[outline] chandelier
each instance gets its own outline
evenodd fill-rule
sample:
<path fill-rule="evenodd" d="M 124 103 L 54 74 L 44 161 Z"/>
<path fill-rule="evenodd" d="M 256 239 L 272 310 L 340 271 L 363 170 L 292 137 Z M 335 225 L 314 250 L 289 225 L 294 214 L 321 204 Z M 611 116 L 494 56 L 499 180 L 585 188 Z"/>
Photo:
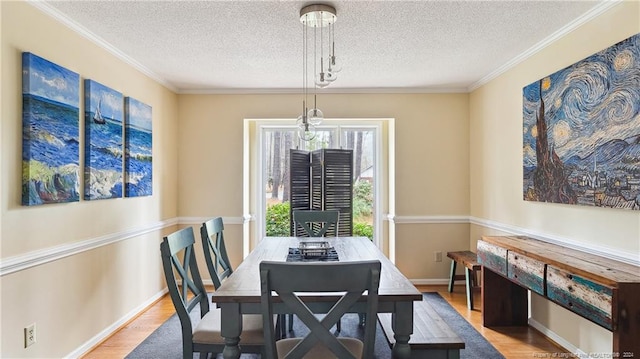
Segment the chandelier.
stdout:
<path fill-rule="evenodd" d="M 325 88 L 337 79 L 337 74 L 341 69 L 340 63 L 336 60 L 334 34 L 334 24 L 337 20 L 335 7 L 323 4 L 314 4 L 303 7 L 300 12 L 300 20 L 302 24 L 303 46 L 303 95 L 302 114 L 297 118 L 298 134 L 301 139 L 307 141 L 314 139 L 316 135 L 316 128 L 324 119 L 323 113 L 317 106 L 317 88 Z M 310 84 L 309 77 L 310 72 L 312 73 L 313 101 L 313 107 L 309 108 L 310 104 L 308 100 Z M 309 53 L 309 37 L 312 37 L 313 47 L 313 54 Z M 311 67 L 308 56 L 312 56 Z M 313 30 L 310 35 L 308 29 Z"/>

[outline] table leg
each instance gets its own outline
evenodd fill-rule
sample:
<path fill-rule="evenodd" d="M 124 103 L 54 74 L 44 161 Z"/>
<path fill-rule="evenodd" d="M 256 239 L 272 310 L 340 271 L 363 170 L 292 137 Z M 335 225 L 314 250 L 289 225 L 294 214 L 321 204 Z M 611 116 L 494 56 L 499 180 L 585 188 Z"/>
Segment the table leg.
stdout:
<path fill-rule="evenodd" d="M 453 292 L 453 288 L 456 275 L 456 261 L 454 260 L 452 260 L 450 270 L 450 278 L 448 288 L 449 293 Z"/>
<path fill-rule="evenodd" d="M 483 326 L 489 327 L 510 326 L 528 326 L 528 305 L 527 290 L 512 282 L 484 266 L 482 268 L 482 304 Z"/>
<path fill-rule="evenodd" d="M 409 359 L 411 356 L 411 349 L 408 342 L 413 331 L 413 301 L 409 301 L 405 302 L 397 302 L 395 311 L 392 315 L 392 328 L 394 332 L 395 343 L 392 350 L 392 358 L 399 359 Z"/>
<path fill-rule="evenodd" d="M 473 310 L 473 286 L 472 284 L 473 272 L 470 268 L 465 268 L 465 273 L 466 291 L 468 308 L 469 310 Z"/>
<path fill-rule="evenodd" d="M 220 305 L 221 309 L 221 334 L 224 338 L 225 343 L 225 347 L 223 351 L 223 359 L 239 359 L 241 354 L 239 346 L 240 339 L 240 335 L 242 331 L 242 316 L 239 304 L 235 303 L 223 303 Z"/>

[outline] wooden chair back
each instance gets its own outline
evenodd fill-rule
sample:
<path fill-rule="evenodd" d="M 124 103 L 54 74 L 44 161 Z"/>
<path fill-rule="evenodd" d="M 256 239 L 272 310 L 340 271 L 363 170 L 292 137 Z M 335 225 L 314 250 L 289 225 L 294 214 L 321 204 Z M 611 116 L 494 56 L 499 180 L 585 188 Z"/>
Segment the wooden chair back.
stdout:
<path fill-rule="evenodd" d="M 203 223 L 200 229 L 203 249 L 208 270 L 214 285 L 215 290 L 219 288 L 223 280 L 232 274 L 233 270 L 228 257 L 224 240 L 224 225 L 221 217 L 216 217 Z"/>
<path fill-rule="evenodd" d="M 329 236 L 334 237 L 338 236 L 339 215 L 339 210 L 326 210 L 322 211 L 312 210 L 293 210 L 294 233 L 299 233 L 299 228 L 302 228 L 309 237 L 324 237 Z"/>
<path fill-rule="evenodd" d="M 362 300 L 363 294 L 367 291 L 365 310 L 368 318 L 376 318 L 378 303 L 378 292 L 381 268 L 381 262 L 375 261 L 345 262 L 282 262 L 262 261 L 259 266 L 261 282 L 261 304 L 265 331 L 265 349 L 267 358 L 277 358 L 276 336 L 273 330 L 273 306 L 274 298 L 281 302 L 309 328 L 310 333 L 303 339 L 287 354 L 285 358 L 301 358 L 317 345 L 323 345 L 339 358 L 356 358 L 329 330 L 353 305 Z M 336 302 L 320 321 L 303 301 L 305 292 L 333 292 L 344 292 L 343 296 Z M 376 320 L 368 320 L 365 325 L 364 346 L 361 358 L 372 358 L 375 342 Z M 271 292 L 277 293 L 276 298 Z"/>
<path fill-rule="evenodd" d="M 183 356 L 185 358 L 193 356 L 194 347 L 192 338 L 193 326 L 189 313 L 198 305 L 200 306 L 200 317 L 205 316 L 209 311 L 209 300 L 197 266 L 194 249 L 195 238 L 192 226 L 165 236 L 160 246 L 164 273 L 170 296 L 179 318 L 182 326 Z"/>

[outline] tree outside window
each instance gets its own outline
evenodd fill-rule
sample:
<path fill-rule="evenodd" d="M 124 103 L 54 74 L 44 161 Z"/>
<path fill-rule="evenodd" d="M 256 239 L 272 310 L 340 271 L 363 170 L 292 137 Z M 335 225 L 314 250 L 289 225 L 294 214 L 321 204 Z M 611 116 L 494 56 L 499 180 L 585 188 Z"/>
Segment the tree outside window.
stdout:
<path fill-rule="evenodd" d="M 339 148 L 342 142 L 342 148 L 354 150 L 354 161 L 353 236 L 365 236 L 373 240 L 374 207 L 374 167 L 375 163 L 374 154 L 374 130 L 353 128 L 339 130 L 336 128 L 318 129 L 316 136 L 312 141 L 300 141 L 294 128 L 267 129 L 264 134 L 264 149 L 266 156 L 265 171 L 266 219 L 266 236 L 289 236 L 290 221 L 289 214 L 289 149 L 298 148 L 309 151 L 324 148 Z"/>

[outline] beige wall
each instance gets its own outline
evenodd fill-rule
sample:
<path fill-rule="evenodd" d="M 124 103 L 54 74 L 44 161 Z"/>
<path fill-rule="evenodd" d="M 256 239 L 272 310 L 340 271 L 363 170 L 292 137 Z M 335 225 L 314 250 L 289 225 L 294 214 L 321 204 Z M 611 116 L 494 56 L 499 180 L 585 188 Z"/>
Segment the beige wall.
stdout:
<path fill-rule="evenodd" d="M 640 32 L 640 1 L 626 1 L 615 6 L 610 10 L 569 33 L 499 77 L 473 92 L 470 97 L 470 122 L 471 144 L 470 171 L 472 175 L 471 186 L 471 216 L 483 221 L 494 221 L 505 227 L 517 228 L 616 254 L 638 259 L 640 255 L 640 212 L 545 203 L 525 202 L 522 198 L 522 87 L 576 62 L 592 54 Z M 585 352 L 605 352 L 611 350 L 610 333 L 534 295 L 532 312 L 534 319 Z M 479 225 L 472 228 L 471 246 L 475 249 L 475 242 L 481 234 L 500 231 Z"/>
<path fill-rule="evenodd" d="M 1 1 L 1 85 L 0 200 L 1 257 L 4 262 L 48 251 L 59 253 L 60 248 L 82 242 L 113 238 L 121 240 L 111 244 L 5 275 L 1 277 L 1 357 L 12 358 L 26 357 L 37 358 L 66 356 L 161 291 L 165 286 L 160 270 L 159 245 L 162 233 L 176 227 L 161 224 L 177 217 L 177 96 L 96 45 L 27 3 Z M 153 112 L 154 183 L 152 197 L 55 204 L 29 207 L 21 206 L 21 160 L 22 140 L 21 55 L 23 51 L 31 52 L 80 74 L 81 79 L 90 78 L 150 105 Z M 23 327 L 36 322 L 37 344 L 23 349 Z"/>
<path fill-rule="evenodd" d="M 1 357 L 61 357 L 73 352 L 139 308 L 164 288 L 158 253 L 160 236 L 177 228 L 174 224 L 180 218 L 180 227 L 197 224 L 197 219 L 218 215 L 233 218 L 242 217 L 242 180 L 243 119 L 248 118 L 297 118 L 299 95 L 176 95 L 29 4 L 21 2 L 0 2 L 1 35 L 0 138 L 0 257 L 4 262 L 60 247 L 105 238 L 119 238 L 117 242 L 0 277 Z M 518 228 L 625 253 L 640 253 L 640 214 L 626 211 L 522 202 L 522 87 L 612 44 L 640 31 L 639 2 L 625 2 L 562 38 L 493 81 L 469 94 L 354 94 L 322 95 L 319 100 L 327 118 L 395 118 L 395 129 L 396 243 L 397 266 L 411 279 L 446 279 L 448 262 L 433 263 L 433 252 L 475 248 L 475 241 L 483 234 L 504 234 L 503 228 Z M 21 154 L 21 51 L 29 51 L 153 106 L 154 195 L 150 197 L 27 207 L 20 206 Z M 534 296 L 533 318 L 584 351 L 607 351 L 611 334 Z M 237 267 L 242 255 L 242 225 L 229 223 L 225 232 L 232 263 Z M 22 328 L 36 322 L 39 341 L 29 349 L 22 348 Z M 474 224 L 463 219 L 471 214 Z"/>
<path fill-rule="evenodd" d="M 468 133 L 468 94 L 333 94 L 319 96 L 319 106 L 327 118 L 395 118 L 395 149 L 396 215 L 400 217 L 465 216 L 469 212 Z M 287 95 L 179 95 L 179 107 L 180 129 L 179 180 L 180 184 L 179 213 L 185 217 L 206 217 L 216 215 L 235 217 L 242 217 L 243 135 L 243 119 L 276 118 L 294 120 L 300 107 L 301 95 Z M 447 246 L 468 249 L 468 225 L 432 223 L 410 224 L 397 224 L 396 247 L 405 249 L 402 256 L 397 256 L 397 265 L 411 279 L 436 278 L 447 278 L 448 261 L 434 264 L 432 251 L 446 251 Z M 242 233 L 238 232 L 233 237 L 225 235 L 232 261 L 238 263 L 242 257 Z"/>

